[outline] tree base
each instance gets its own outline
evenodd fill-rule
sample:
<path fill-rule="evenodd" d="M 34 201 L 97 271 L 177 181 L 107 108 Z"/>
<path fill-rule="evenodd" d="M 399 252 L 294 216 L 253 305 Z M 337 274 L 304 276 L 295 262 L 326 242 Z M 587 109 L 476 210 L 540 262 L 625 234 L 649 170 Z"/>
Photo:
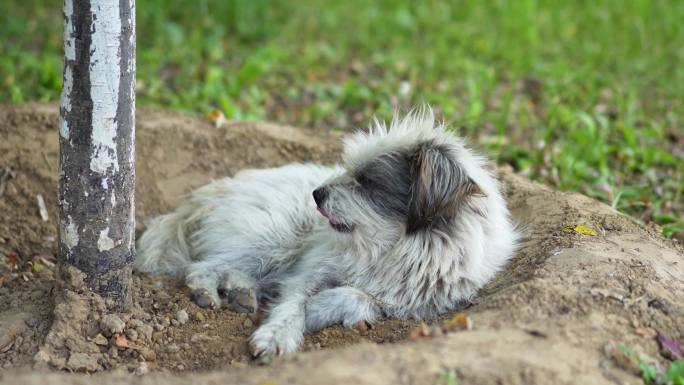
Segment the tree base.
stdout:
<path fill-rule="evenodd" d="M 118 355 L 116 343 L 120 343 L 125 324 L 123 320 L 132 318 L 127 314 L 120 316 L 110 315 L 109 310 L 115 307 L 111 300 L 106 300 L 88 288 L 85 281 L 87 276 L 75 267 L 69 266 L 62 269 L 56 290 L 55 297 L 54 320 L 43 344 L 38 352 L 34 357 L 34 368 L 52 368 L 77 372 L 95 372 L 108 368 L 107 356 Z"/>

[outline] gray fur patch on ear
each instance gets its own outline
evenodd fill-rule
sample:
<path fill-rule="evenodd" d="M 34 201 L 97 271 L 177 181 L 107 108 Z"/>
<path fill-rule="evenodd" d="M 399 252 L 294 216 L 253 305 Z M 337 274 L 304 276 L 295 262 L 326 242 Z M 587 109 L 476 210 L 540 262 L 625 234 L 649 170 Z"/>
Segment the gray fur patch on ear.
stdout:
<path fill-rule="evenodd" d="M 432 142 L 425 142 L 418 145 L 412 157 L 410 171 L 412 180 L 407 228 L 407 233 L 413 233 L 425 229 L 429 230 L 437 226 L 449 224 L 472 196 L 485 196 L 478 185 L 469 177 L 455 158 L 454 154 L 447 146 L 436 144 Z"/>

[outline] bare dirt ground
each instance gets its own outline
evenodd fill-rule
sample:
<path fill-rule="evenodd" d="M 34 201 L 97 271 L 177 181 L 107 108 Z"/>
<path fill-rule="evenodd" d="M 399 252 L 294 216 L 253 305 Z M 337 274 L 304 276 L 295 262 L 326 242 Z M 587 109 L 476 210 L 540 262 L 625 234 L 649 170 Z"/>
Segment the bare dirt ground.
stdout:
<path fill-rule="evenodd" d="M 6 175 L 0 198 L 0 363 L 0 384 L 91 383 L 96 375 L 100 384 L 216 384 L 349 384 L 488 384 L 639 383 L 635 364 L 627 356 L 625 347 L 646 361 L 666 365 L 653 332 L 684 341 L 684 257 L 681 246 L 659 238 L 657 231 L 642 228 L 607 206 L 580 195 L 557 192 L 500 168 L 512 212 L 526 233 L 520 250 L 507 269 L 482 291 L 475 304 L 464 311 L 472 321 L 473 329 L 443 333 L 437 325 L 444 325 L 452 315 L 427 322 L 429 336 L 415 338 L 418 322 L 390 320 L 364 329 L 329 328 L 306 338 L 304 353 L 263 363 L 250 360 L 246 339 L 260 321 L 258 316 L 200 309 L 190 302 L 187 291 L 180 282 L 137 275 L 133 312 L 113 320 L 104 316 L 104 302 L 84 289 L 77 273 L 68 274 L 67 295 L 56 296 L 54 259 L 57 233 L 56 195 L 58 152 L 56 105 L 30 104 L 17 107 L 0 107 L 0 166 Z M 145 109 L 138 114 L 136 207 L 139 231 L 149 217 L 173 208 L 183 194 L 213 178 L 228 176 L 243 168 L 273 166 L 295 161 L 335 162 L 339 152 L 339 135 L 317 131 L 250 123 L 227 123 L 218 128 L 203 118 Z M 564 226 L 583 225 L 596 231 L 596 236 L 561 231 Z M 44 199 L 48 220 L 41 219 L 37 195 Z"/>

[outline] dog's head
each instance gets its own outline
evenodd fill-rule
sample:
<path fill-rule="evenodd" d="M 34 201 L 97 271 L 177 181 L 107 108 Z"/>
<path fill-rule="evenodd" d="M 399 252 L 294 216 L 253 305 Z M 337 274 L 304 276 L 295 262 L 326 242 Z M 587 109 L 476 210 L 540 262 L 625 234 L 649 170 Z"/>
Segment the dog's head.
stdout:
<path fill-rule="evenodd" d="M 355 240 L 366 245 L 390 245 L 401 237 L 423 232 L 441 231 L 447 233 L 462 209 L 474 199 L 484 196 L 484 192 L 476 182 L 475 175 L 482 170 L 482 160 L 466 149 L 461 140 L 440 125 L 435 126 L 433 114 L 428 112 L 410 114 L 402 119 L 395 119 L 389 128 L 377 121 L 368 133 L 359 133 L 346 141 L 343 162 L 345 172 L 328 181 L 312 193 L 321 214 L 327 218 L 335 231 L 352 236 Z"/>

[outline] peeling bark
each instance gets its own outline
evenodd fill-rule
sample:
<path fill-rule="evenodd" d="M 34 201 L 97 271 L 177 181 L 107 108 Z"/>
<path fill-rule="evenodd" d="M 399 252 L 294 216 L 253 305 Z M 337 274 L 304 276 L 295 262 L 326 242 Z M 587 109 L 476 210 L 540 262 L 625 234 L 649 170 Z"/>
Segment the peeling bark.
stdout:
<path fill-rule="evenodd" d="M 134 258 L 134 179 L 135 43 L 135 0 L 64 0 L 64 83 L 61 96 L 59 132 L 60 138 L 59 191 L 60 236 L 59 249 L 59 263 L 61 267 L 71 265 L 86 273 L 86 284 L 94 291 L 106 298 L 112 299 L 113 310 L 124 310 L 130 304 L 131 264 Z"/>

